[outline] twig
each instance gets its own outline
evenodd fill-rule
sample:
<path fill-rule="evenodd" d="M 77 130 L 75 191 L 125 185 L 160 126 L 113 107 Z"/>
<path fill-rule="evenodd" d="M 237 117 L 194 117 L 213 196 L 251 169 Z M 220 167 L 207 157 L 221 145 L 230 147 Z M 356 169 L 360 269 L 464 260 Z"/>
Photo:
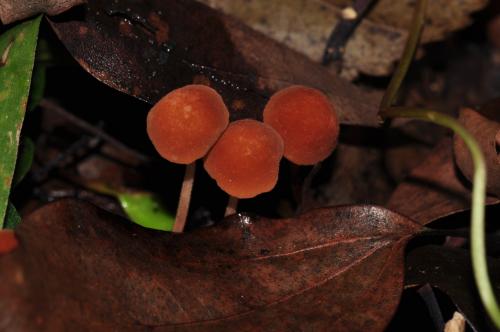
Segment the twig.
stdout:
<path fill-rule="evenodd" d="M 434 292 L 432 288 L 429 284 L 426 284 L 417 290 L 418 293 L 425 303 L 431 318 L 434 324 L 436 331 L 443 331 L 445 324 L 441 309 L 438 302 Z"/>
<path fill-rule="evenodd" d="M 133 149 L 127 146 L 115 138 L 106 133 L 100 128 L 93 125 L 81 119 L 69 112 L 52 100 L 44 98 L 40 101 L 39 106 L 44 109 L 48 111 L 54 112 L 63 117 L 67 120 L 73 123 L 77 126 L 81 128 L 106 142 L 113 145 L 119 149 L 123 150 L 132 155 L 139 160 L 144 162 L 149 160 L 148 157 Z"/>
<path fill-rule="evenodd" d="M 345 50 L 345 45 L 354 31 L 365 15 L 370 7 L 373 5 L 376 0 L 355 0 L 352 7 L 347 8 L 350 17 L 342 17 L 330 35 L 324 52 L 322 63 L 323 65 L 327 65 L 333 61 L 337 61 L 341 59 Z"/>
<path fill-rule="evenodd" d="M 383 110 L 389 107 L 393 104 L 398 93 L 401 85 L 413 60 L 414 55 L 420 39 L 425 20 L 425 16 L 428 0 L 419 0 L 416 5 L 412 20 L 410 33 L 405 46 L 402 57 L 385 93 L 381 102 L 380 109 Z"/>
<path fill-rule="evenodd" d="M 50 160 L 38 170 L 32 173 L 32 179 L 36 182 L 43 182 L 50 172 L 56 168 L 61 167 L 70 162 L 68 159 L 76 154 L 79 150 L 84 148 L 86 153 L 98 146 L 102 139 L 94 137 L 84 136 L 79 139 L 71 144 L 68 148 L 57 154 L 54 158 Z"/>

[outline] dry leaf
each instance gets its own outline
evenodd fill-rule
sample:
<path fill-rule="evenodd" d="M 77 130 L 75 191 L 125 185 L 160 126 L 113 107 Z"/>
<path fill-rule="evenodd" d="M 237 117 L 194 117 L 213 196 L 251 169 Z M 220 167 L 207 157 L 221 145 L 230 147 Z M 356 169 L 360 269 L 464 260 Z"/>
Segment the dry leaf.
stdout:
<path fill-rule="evenodd" d="M 353 2 L 349 0 L 276 0 L 272 1 L 260 0 L 199 0 L 238 18 L 253 28 L 298 51 L 305 54 L 315 61 L 319 61 L 323 54 L 328 37 L 341 16 L 341 10 Z M 343 65 L 345 72 L 350 72 L 350 76 L 354 77 L 352 71 L 359 71 L 366 74 L 380 76 L 392 73 L 394 62 L 400 58 L 406 39 L 415 1 L 411 0 L 379 0 L 367 17 L 362 22 L 346 46 Z M 470 24 L 469 14 L 482 8 L 487 4 L 487 0 L 471 0 L 457 1 L 440 0 L 429 2 L 428 18 L 423 37 L 423 43 L 444 39 L 447 34 Z"/>
<path fill-rule="evenodd" d="M 272 93 L 282 88 L 295 84 L 299 84 L 318 88 L 326 93 L 338 111 L 341 122 L 346 123 L 373 126 L 379 126 L 377 112 L 380 95 L 376 93 L 369 93 L 325 71 L 323 67 L 310 61 L 305 57 L 250 29 L 239 22 L 195 1 L 152 0 L 146 3 L 129 0 L 123 0 L 116 3 L 103 0 L 89 0 L 85 17 L 54 19 L 51 24 L 59 37 L 82 67 L 101 81 L 116 89 L 151 103 L 155 102 L 170 90 L 193 82 L 211 85 L 221 93 L 231 112 L 231 120 L 246 118 L 261 118 L 263 108 Z"/>
<path fill-rule="evenodd" d="M 454 213 L 470 209 L 471 195 L 470 189 L 460 176 L 459 171 L 456 167 L 453 158 L 453 153 L 452 149 L 453 141 L 449 138 L 445 138 L 438 145 L 419 166 L 414 169 L 406 180 L 399 185 L 393 193 L 387 205 L 391 209 L 411 218 L 423 225 Z M 500 199 L 492 197 L 487 197 L 486 204 L 490 205 L 499 203 Z"/>
<path fill-rule="evenodd" d="M 493 117 L 488 118 L 488 116 L 474 110 L 466 108 L 460 111 L 459 120 L 464 126 L 476 139 L 485 157 L 487 170 L 487 191 L 490 193 L 500 197 L 500 157 L 498 153 L 497 138 L 500 132 L 500 124 L 498 121 L 500 118 L 498 114 L 498 107 L 493 107 L 490 112 Z M 470 153 L 464 141 L 455 134 L 454 143 L 454 150 L 456 162 L 458 166 L 466 178 L 471 182 L 473 176 L 474 166 Z"/>
<path fill-rule="evenodd" d="M 315 210 L 294 219 L 274 220 L 237 215 L 212 227 L 185 234 L 167 234 L 145 230 L 89 204 L 71 200 L 63 200 L 43 207 L 24 220 L 16 230 L 20 245 L 15 251 L 0 257 L 0 329 L 13 332 L 44 331 L 234 331 L 236 325 L 239 331 L 383 331 L 396 308 L 402 289 L 404 248 L 407 241 L 421 229 L 419 225 L 386 209 L 370 206 L 354 206 Z"/>
<path fill-rule="evenodd" d="M 0 3 L 0 20 L 3 24 L 7 24 L 33 16 L 37 14 L 44 13 L 50 15 L 57 15 L 77 5 L 83 4 L 87 0 L 2 0 Z"/>

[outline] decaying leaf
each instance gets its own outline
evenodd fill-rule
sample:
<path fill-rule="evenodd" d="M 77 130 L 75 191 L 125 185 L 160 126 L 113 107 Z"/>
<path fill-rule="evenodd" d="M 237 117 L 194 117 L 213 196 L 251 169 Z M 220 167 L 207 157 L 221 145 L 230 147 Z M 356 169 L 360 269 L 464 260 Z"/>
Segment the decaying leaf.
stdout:
<path fill-rule="evenodd" d="M 474 281 L 470 261 L 470 252 L 466 250 L 439 246 L 425 246 L 412 250 L 407 257 L 406 269 L 405 284 L 410 286 L 415 285 L 420 285 L 428 283 L 440 289 L 447 294 L 456 305 L 465 318 L 476 331 L 497 331 L 490 322 L 487 321 L 487 315 L 484 310 L 479 298 Z M 494 289 L 498 297 L 500 286 L 499 279 L 500 264 L 500 260 L 489 258 L 488 264 Z"/>
<path fill-rule="evenodd" d="M 57 15 L 75 6 L 86 2 L 86 0 L 2 0 L 0 3 L 0 20 L 3 24 L 7 24 L 33 16 L 41 13 L 45 13 L 49 15 Z"/>
<path fill-rule="evenodd" d="M 455 166 L 452 149 L 453 141 L 449 138 L 444 138 L 422 164 L 413 170 L 407 180 L 399 185 L 393 193 L 388 203 L 388 208 L 407 216 L 424 225 L 438 219 L 470 208 L 470 189 L 460 176 L 459 171 Z M 500 203 L 499 198 L 488 197 L 486 203 L 490 205 Z"/>
<path fill-rule="evenodd" d="M 0 329 L 12 331 L 106 331 L 119 329 L 123 331 L 233 331 L 236 325 L 239 331 L 271 330 L 280 331 L 330 330 L 341 331 L 383 331 L 397 305 L 402 288 L 404 247 L 408 239 L 420 230 L 418 224 L 382 208 L 370 206 L 352 206 L 315 210 L 294 219 L 273 220 L 237 215 L 212 227 L 185 234 L 167 234 L 146 230 L 85 203 L 71 200 L 62 200 L 46 206 L 27 217 L 16 230 L 20 245 L 14 252 L 0 257 Z"/>
<path fill-rule="evenodd" d="M 497 138 L 500 132 L 500 117 L 497 107 L 490 110 L 489 114 L 482 114 L 474 110 L 466 108 L 460 111 L 459 120 L 470 133 L 475 137 L 481 148 L 485 157 L 487 170 L 487 191 L 490 193 L 500 197 L 500 157 L 497 142 Z M 463 140 L 459 137 L 455 135 L 454 142 L 454 151 L 456 162 L 464 176 L 470 181 L 473 177 L 474 165 L 469 151 Z"/>
<path fill-rule="evenodd" d="M 87 71 L 103 82 L 118 90 L 152 103 L 174 88 L 195 82 L 212 85 L 222 94 L 231 111 L 232 120 L 248 117 L 260 119 L 263 108 L 272 92 L 293 84 L 301 84 L 317 88 L 325 92 L 336 107 L 343 123 L 378 126 L 377 109 L 380 95 L 364 91 L 337 77 L 331 75 L 318 64 L 249 28 L 238 21 L 195 1 L 154 0 L 146 2 L 127 0 L 112 2 L 101 0 L 90 0 L 85 15 L 77 18 L 65 17 L 54 18 L 51 23 L 58 36 L 76 59 Z"/>
<path fill-rule="evenodd" d="M 328 37 L 341 16 L 342 9 L 352 4 L 352 0 L 275 0 L 271 2 L 263 0 L 199 0 L 226 13 L 233 15 L 252 27 L 300 52 L 305 54 L 315 61 L 319 61 L 323 54 Z M 400 58 L 406 40 L 415 2 L 411 0 L 398 1 L 388 0 L 379 0 L 367 17 L 362 22 L 346 46 L 343 65 L 345 71 L 358 71 L 371 75 L 387 75 L 392 72 L 394 62 Z M 440 0 L 429 2 L 428 18 L 422 39 L 424 43 L 441 40 L 451 32 L 464 27 L 470 23 L 469 14 L 482 8 L 487 4 L 487 0 L 477 0 L 455 1 Z"/>

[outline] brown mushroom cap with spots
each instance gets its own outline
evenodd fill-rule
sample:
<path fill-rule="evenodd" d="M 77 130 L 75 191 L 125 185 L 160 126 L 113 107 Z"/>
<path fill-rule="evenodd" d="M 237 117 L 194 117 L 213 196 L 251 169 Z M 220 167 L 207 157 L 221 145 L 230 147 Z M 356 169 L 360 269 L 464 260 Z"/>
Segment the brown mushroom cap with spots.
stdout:
<path fill-rule="evenodd" d="M 284 143 L 284 157 L 294 163 L 300 165 L 313 165 L 327 158 L 336 147 L 339 133 L 339 120 L 334 108 L 327 97 L 319 90 L 303 86 L 292 86 L 279 91 L 272 96 L 266 106 L 263 114 L 264 122 L 274 128 L 282 136 Z"/>
<path fill-rule="evenodd" d="M 219 187 L 232 196 L 242 199 L 254 197 L 265 192 L 271 191 L 277 183 L 280 162 L 284 150 L 283 141 L 277 132 L 271 127 L 261 122 L 254 120 L 246 119 L 232 122 L 213 147 L 205 159 L 204 166 L 209 175 L 216 180 Z"/>
<path fill-rule="evenodd" d="M 148 135 L 159 154 L 164 158 L 172 162 L 180 164 L 189 164 L 206 155 L 210 149 L 217 140 L 229 123 L 229 113 L 220 95 L 212 88 L 202 85 L 187 85 L 169 93 L 154 105 L 147 117 L 147 131 Z"/>

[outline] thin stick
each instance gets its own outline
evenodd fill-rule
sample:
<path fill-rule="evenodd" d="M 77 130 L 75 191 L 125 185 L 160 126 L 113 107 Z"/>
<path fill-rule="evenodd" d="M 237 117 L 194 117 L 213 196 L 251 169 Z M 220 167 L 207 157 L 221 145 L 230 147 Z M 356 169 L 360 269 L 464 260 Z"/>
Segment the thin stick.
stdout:
<path fill-rule="evenodd" d="M 186 166 L 185 174 L 182 186 L 178 205 L 175 222 L 172 231 L 176 233 L 182 233 L 184 229 L 186 222 L 188 214 L 195 173 L 196 166 L 196 162 L 191 163 Z"/>
<path fill-rule="evenodd" d="M 89 123 L 81 119 L 68 111 L 62 107 L 53 100 L 44 98 L 40 101 L 39 106 L 43 109 L 52 112 L 56 113 L 77 126 L 92 134 L 106 142 L 118 148 L 128 152 L 136 158 L 142 161 L 148 161 L 150 157 L 147 157 L 141 153 L 127 146 L 117 139 L 113 137 L 105 132 L 100 128 Z"/>
<path fill-rule="evenodd" d="M 227 206 L 225 211 L 225 215 L 223 216 L 227 217 L 227 216 L 235 214 L 237 211 L 238 202 L 239 202 L 238 198 L 235 197 L 230 195 L 229 198 Z"/>
<path fill-rule="evenodd" d="M 419 0 L 417 4 L 414 12 L 408 39 L 405 46 L 402 57 L 385 93 L 381 102 L 380 109 L 383 110 L 391 106 L 394 102 L 402 82 L 406 75 L 410 65 L 412 63 L 414 54 L 418 45 L 423 27 L 425 22 L 425 16 L 428 0 Z"/>
<path fill-rule="evenodd" d="M 345 46 L 350 37 L 369 9 L 376 0 L 355 0 L 351 8 L 355 16 L 353 19 L 344 19 L 343 17 L 335 27 L 329 37 L 323 56 L 322 64 L 327 65 L 331 62 L 341 60 L 345 49 Z"/>

